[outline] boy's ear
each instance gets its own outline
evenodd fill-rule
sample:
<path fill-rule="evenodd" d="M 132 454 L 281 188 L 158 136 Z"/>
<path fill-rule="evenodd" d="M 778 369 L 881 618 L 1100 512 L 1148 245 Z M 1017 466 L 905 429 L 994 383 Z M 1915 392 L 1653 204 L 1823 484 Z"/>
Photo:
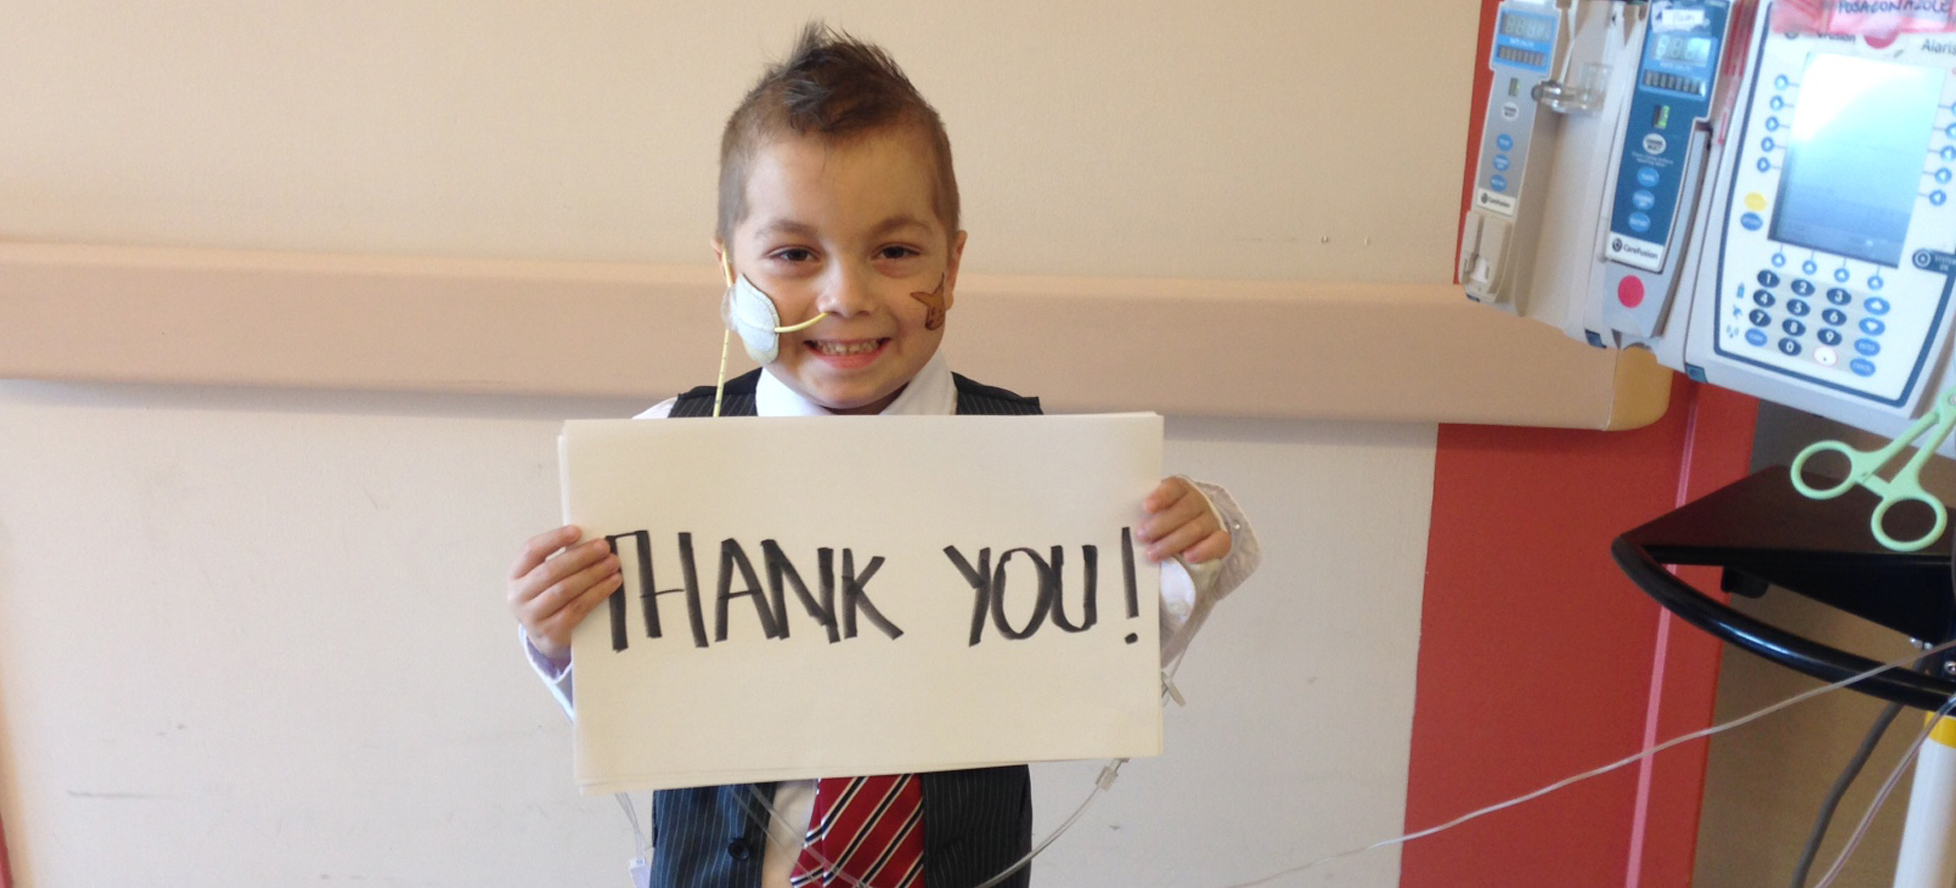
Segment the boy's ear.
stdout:
<path fill-rule="evenodd" d="M 945 277 L 943 296 L 945 310 L 949 311 L 955 299 L 956 282 L 962 254 L 967 238 L 967 231 L 959 230 L 951 239 Z"/>
<path fill-rule="evenodd" d="M 716 236 L 710 240 L 710 244 L 716 258 L 717 263 L 730 283 L 732 276 L 730 260 L 723 242 Z"/>

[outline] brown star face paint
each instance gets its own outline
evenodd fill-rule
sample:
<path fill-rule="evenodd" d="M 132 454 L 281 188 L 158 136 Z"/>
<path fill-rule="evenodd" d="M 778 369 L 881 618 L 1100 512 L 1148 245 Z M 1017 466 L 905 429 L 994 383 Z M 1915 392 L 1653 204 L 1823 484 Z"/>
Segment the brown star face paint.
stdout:
<path fill-rule="evenodd" d="M 946 278 L 941 276 L 939 284 L 933 291 L 915 291 L 909 295 L 926 306 L 927 312 L 924 322 L 925 329 L 935 331 L 943 327 L 946 313 L 946 301 L 944 297 Z"/>

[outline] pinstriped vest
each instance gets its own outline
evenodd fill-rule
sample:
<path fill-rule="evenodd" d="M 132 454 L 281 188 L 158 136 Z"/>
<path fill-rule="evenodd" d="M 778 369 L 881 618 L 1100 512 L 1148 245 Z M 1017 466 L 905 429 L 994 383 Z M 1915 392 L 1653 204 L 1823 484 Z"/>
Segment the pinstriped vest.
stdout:
<path fill-rule="evenodd" d="M 1030 852 L 1032 809 L 1028 768 L 1022 765 L 921 774 L 925 888 L 969 888 L 1002 871 Z M 652 885 L 656 888 L 754 888 L 759 885 L 766 846 L 766 825 L 776 784 L 766 783 L 658 791 L 654 796 L 654 844 Z M 1038 401 L 953 374 L 959 415 L 1028 415 L 1041 413 Z M 755 389 L 760 371 L 755 370 L 727 382 L 722 397 L 721 416 L 755 416 Z M 706 385 L 681 394 L 672 408 L 671 417 L 704 417 L 713 414 L 714 388 Z M 1002 883 L 1000 888 L 1027 888 L 1029 867 Z"/>

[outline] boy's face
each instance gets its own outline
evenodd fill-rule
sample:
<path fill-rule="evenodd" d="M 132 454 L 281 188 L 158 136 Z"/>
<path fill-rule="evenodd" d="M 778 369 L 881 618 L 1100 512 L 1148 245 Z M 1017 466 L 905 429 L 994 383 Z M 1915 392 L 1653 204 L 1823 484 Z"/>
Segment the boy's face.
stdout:
<path fill-rule="evenodd" d="M 798 324 L 824 311 L 831 314 L 806 330 L 781 334 L 779 356 L 767 367 L 778 379 L 808 399 L 838 414 L 877 413 L 889 404 L 934 354 L 943 336 L 943 312 L 927 323 L 939 292 L 944 309 L 951 304 L 965 233 L 948 231 L 934 211 L 935 170 L 924 138 L 903 128 L 869 133 L 840 143 L 795 136 L 777 137 L 757 152 L 746 179 L 746 216 L 734 228 L 731 244 L 714 245 L 735 269 L 773 299 L 783 325 Z"/>

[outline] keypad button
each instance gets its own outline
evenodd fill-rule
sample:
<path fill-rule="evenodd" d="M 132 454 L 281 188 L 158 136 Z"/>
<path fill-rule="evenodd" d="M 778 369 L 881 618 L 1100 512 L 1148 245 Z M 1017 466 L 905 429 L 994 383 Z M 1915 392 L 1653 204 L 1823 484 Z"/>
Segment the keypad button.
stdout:
<path fill-rule="evenodd" d="M 1885 298 L 1879 297 L 1871 297 L 1864 302 L 1864 306 L 1869 313 L 1875 315 L 1886 315 L 1891 309 L 1891 304 Z"/>
<path fill-rule="evenodd" d="M 1846 313 L 1836 308 L 1830 308 L 1822 311 L 1822 318 L 1828 325 L 1839 326 L 1845 324 L 1847 319 Z"/>
<path fill-rule="evenodd" d="M 1822 366 L 1829 367 L 1835 366 L 1838 362 L 1838 354 L 1834 349 L 1822 346 L 1814 349 L 1813 359 Z"/>
<path fill-rule="evenodd" d="M 1797 317 L 1806 317 L 1811 311 L 1811 304 L 1804 300 L 1789 300 L 1785 308 L 1788 313 Z"/>
<path fill-rule="evenodd" d="M 1745 334 L 1745 338 L 1748 343 L 1756 347 L 1762 347 L 1766 345 L 1768 341 L 1768 336 L 1762 330 L 1756 329 L 1748 329 Z"/>
<path fill-rule="evenodd" d="M 1793 280 L 1790 286 L 1791 290 L 1797 295 L 1802 296 L 1811 296 L 1815 291 L 1815 285 L 1810 281 L 1802 278 Z"/>
<path fill-rule="evenodd" d="M 1780 276 L 1771 270 L 1761 270 L 1756 277 L 1761 286 L 1770 288 L 1778 286 L 1781 280 Z"/>
<path fill-rule="evenodd" d="M 1873 362 L 1865 358 L 1856 358 L 1850 362 L 1850 369 L 1858 375 L 1865 377 L 1872 376 L 1876 372 L 1876 368 Z"/>
<path fill-rule="evenodd" d="M 1764 327 L 1769 326 L 1772 322 L 1772 318 L 1770 314 L 1763 310 L 1759 309 L 1754 309 L 1749 313 L 1748 317 L 1751 323 L 1756 327 Z"/>
<path fill-rule="evenodd" d="M 1878 336 L 1885 332 L 1885 324 L 1877 318 L 1862 318 L 1859 324 L 1859 328 L 1865 333 L 1871 336 Z"/>
<path fill-rule="evenodd" d="M 1837 287 L 1828 289 L 1826 296 L 1829 302 L 1834 305 L 1841 306 L 1848 305 L 1852 300 L 1852 295 L 1847 290 Z"/>
<path fill-rule="evenodd" d="M 1872 339 L 1862 338 L 1855 341 L 1854 346 L 1857 353 L 1863 356 L 1870 357 L 1878 355 L 1880 351 L 1880 343 Z"/>
<path fill-rule="evenodd" d="M 1753 294 L 1753 299 L 1756 304 L 1762 307 L 1769 308 L 1773 306 L 1776 302 L 1776 298 L 1772 292 L 1767 290 L 1755 290 Z"/>
<path fill-rule="evenodd" d="M 1829 346 L 1839 346 L 1843 340 L 1843 336 L 1839 331 L 1831 329 L 1822 329 L 1817 334 L 1817 339 L 1823 344 Z"/>
<path fill-rule="evenodd" d="M 1802 353 L 1803 347 L 1795 338 L 1788 338 L 1782 338 L 1778 343 L 1778 348 L 1781 353 L 1790 357 L 1797 356 Z"/>
<path fill-rule="evenodd" d="M 1806 332 L 1806 328 L 1805 324 L 1798 320 L 1789 318 L 1782 323 L 1781 327 L 1788 336 L 1798 337 L 1802 335 Z"/>

